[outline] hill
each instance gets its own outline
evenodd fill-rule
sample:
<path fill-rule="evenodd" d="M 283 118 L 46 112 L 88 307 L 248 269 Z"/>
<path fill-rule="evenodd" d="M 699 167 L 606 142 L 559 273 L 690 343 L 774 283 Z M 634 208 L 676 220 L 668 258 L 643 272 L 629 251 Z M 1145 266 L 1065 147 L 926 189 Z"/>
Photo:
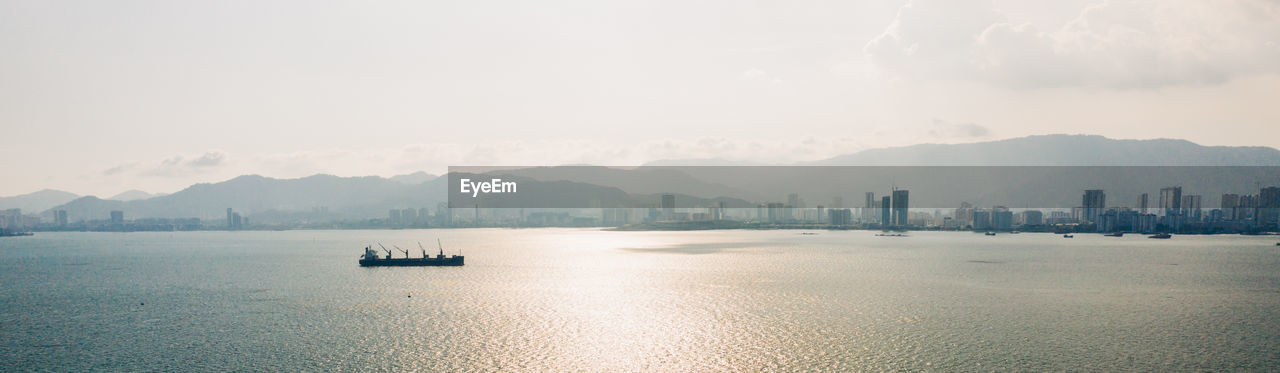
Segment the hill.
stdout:
<path fill-rule="evenodd" d="M 128 201 L 146 199 L 164 195 L 165 194 L 152 194 L 141 190 L 133 189 L 118 194 L 106 199 L 121 201 Z"/>
<path fill-rule="evenodd" d="M 111 210 L 123 210 L 128 219 L 149 217 L 156 218 L 174 218 L 197 217 L 204 219 L 222 219 L 228 207 L 246 215 L 271 211 L 307 211 L 324 208 L 336 217 L 362 218 L 386 216 L 388 209 L 433 207 L 444 199 L 443 179 L 438 178 L 420 184 L 409 184 L 378 177 L 341 177 L 330 175 L 317 175 L 295 179 L 278 179 L 254 175 L 246 175 L 222 182 L 196 184 L 173 194 L 139 200 L 123 201 L 104 200 L 93 197 L 80 198 L 52 209 L 66 209 L 70 220 L 107 219 Z"/>
<path fill-rule="evenodd" d="M 1172 139 L 1130 140 L 1111 139 L 1095 135 L 1066 135 L 1058 134 L 1017 138 L 997 141 L 960 144 L 927 144 L 867 150 L 806 163 L 806 165 L 873 166 L 923 165 L 942 166 L 1190 166 L 1280 166 L 1280 150 L 1264 147 L 1203 146 L 1189 141 Z"/>
<path fill-rule="evenodd" d="M 75 199 L 80 196 L 73 193 L 63 191 L 48 189 L 16 196 L 6 197 L 0 197 L 0 209 L 11 209 L 16 208 L 21 209 L 26 213 L 34 213 L 46 210 L 52 207 L 66 203 Z"/>

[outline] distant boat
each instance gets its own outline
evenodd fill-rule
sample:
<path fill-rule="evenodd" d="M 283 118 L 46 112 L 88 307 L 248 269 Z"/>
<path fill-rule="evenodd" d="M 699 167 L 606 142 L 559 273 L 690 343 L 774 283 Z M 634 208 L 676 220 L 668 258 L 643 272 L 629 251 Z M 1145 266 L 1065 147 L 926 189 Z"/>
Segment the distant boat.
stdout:
<path fill-rule="evenodd" d="M 1148 236 L 1148 238 L 1155 239 L 1168 239 L 1172 237 L 1171 234 L 1165 233 L 1162 233 L 1154 235 Z"/>
<path fill-rule="evenodd" d="M 907 235 L 900 233 L 879 233 L 875 236 L 882 237 L 906 237 Z"/>
<path fill-rule="evenodd" d="M 995 232 L 991 232 L 989 231 L 984 233 L 986 234 L 984 235 L 989 236 L 995 236 L 996 234 Z"/>
<path fill-rule="evenodd" d="M 1124 232 L 1115 232 L 1113 233 L 1109 233 L 1104 235 L 1104 236 L 1109 237 L 1123 237 Z"/>
<path fill-rule="evenodd" d="M 1063 237 L 1066 238 L 1072 238 L 1075 237 L 1071 234 L 1064 234 Z"/>
<path fill-rule="evenodd" d="M 435 257 L 429 257 L 419 242 L 420 249 L 422 249 L 422 257 L 418 258 L 409 258 L 407 250 L 396 248 L 403 252 L 405 256 L 404 258 L 392 258 L 392 251 L 379 244 L 387 254 L 385 257 L 381 257 L 371 246 L 367 246 L 364 253 L 360 258 L 359 265 L 363 267 L 398 266 L 464 266 L 464 258 L 462 255 L 444 256 L 441 244 L 439 254 Z"/>

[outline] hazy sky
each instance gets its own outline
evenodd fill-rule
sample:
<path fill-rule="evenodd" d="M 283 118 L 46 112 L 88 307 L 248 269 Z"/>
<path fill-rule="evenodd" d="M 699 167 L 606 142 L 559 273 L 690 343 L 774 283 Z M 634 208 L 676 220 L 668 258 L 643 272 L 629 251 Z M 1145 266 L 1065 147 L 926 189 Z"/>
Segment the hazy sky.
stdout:
<path fill-rule="evenodd" d="M 290 178 L 322 172 L 346 176 L 442 171 L 449 165 L 596 163 L 630 165 L 658 159 L 707 158 L 785 162 L 819 159 L 872 147 L 932 142 L 967 142 L 1052 133 L 1086 133 L 1118 138 L 1181 138 L 1209 145 L 1280 145 L 1280 0 L 1045 1 L 497 1 L 36 1 L 0 0 L 0 166 L 5 170 L 0 196 L 51 188 L 105 197 L 131 188 L 170 193 L 196 182 L 216 182 L 247 173 Z"/>

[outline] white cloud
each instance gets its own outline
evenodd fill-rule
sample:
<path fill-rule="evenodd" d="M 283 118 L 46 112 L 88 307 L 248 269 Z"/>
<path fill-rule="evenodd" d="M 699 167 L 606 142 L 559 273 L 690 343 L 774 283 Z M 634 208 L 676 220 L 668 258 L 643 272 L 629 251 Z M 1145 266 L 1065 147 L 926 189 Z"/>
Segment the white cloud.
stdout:
<path fill-rule="evenodd" d="M 915 0 L 903 7 L 892 25 L 881 35 L 867 43 L 863 50 L 875 65 L 895 76 L 979 80 L 1017 88 L 1083 86 L 1132 89 L 1191 84 L 1218 84 L 1245 75 L 1280 73 L 1280 2 L 1264 0 L 1205 1 L 1201 0 L 1162 1 L 1150 0 L 1107 1 L 1083 9 L 1078 16 L 1059 29 L 1044 32 L 1033 24 L 1008 19 L 988 1 L 952 1 Z"/>
<path fill-rule="evenodd" d="M 224 165 L 227 160 L 227 155 L 220 151 L 210 151 L 198 156 L 188 158 L 187 156 L 177 155 L 151 162 L 129 162 L 112 167 L 102 172 L 102 176 L 134 176 L 172 178 L 178 178 L 196 175 L 205 174 Z"/>
<path fill-rule="evenodd" d="M 212 151 L 204 154 L 197 158 L 187 161 L 186 165 L 190 167 L 197 168 L 215 167 L 221 165 L 226 160 L 226 156 L 224 153 L 217 151 Z"/>

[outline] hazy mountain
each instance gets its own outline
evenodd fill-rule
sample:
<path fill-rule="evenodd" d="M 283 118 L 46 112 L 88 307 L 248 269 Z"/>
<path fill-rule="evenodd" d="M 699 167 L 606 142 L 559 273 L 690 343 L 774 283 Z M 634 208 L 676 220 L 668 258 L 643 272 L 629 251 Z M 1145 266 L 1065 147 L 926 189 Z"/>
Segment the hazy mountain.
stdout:
<path fill-rule="evenodd" d="M 126 201 L 138 200 L 151 198 L 166 195 L 164 194 L 152 194 L 141 190 L 133 189 L 118 194 L 107 199 L 111 200 Z"/>
<path fill-rule="evenodd" d="M 68 210 L 68 221 L 91 220 L 105 220 L 109 218 L 110 211 L 117 210 L 123 210 L 127 202 L 116 200 L 106 200 L 98 198 L 94 196 L 81 197 L 62 205 L 56 206 L 47 210 L 42 213 L 42 217 L 48 220 L 52 220 L 53 216 L 52 212 L 58 210 Z M 127 216 L 131 219 L 137 216 Z"/>
<path fill-rule="evenodd" d="M 703 164 L 707 160 L 663 161 L 667 166 L 636 168 L 632 170 L 553 167 L 503 171 L 544 180 L 565 180 L 617 187 L 635 195 L 668 192 L 703 197 L 729 196 L 759 202 L 786 202 L 788 194 L 797 193 L 808 206 L 831 205 L 835 197 L 842 197 L 844 206 L 862 206 L 865 191 L 881 197 L 896 187 L 913 190 L 913 206 L 953 207 L 963 200 L 983 206 L 995 205 L 1052 207 L 1077 205 L 1083 189 L 1106 189 L 1112 205 L 1134 205 L 1140 193 L 1150 193 L 1153 199 L 1160 187 L 1182 185 L 1186 194 L 1204 195 L 1203 206 L 1214 206 L 1222 193 L 1257 193 L 1258 187 L 1280 184 L 1275 169 L 1173 167 L 1156 169 L 1035 168 L 979 169 L 864 167 L 854 169 L 814 166 L 890 166 L 909 165 L 966 166 L 1196 166 L 1219 165 L 1250 166 L 1280 166 L 1280 150 L 1264 147 L 1208 147 L 1181 140 L 1116 140 L 1098 136 L 1068 135 L 1047 135 L 979 143 L 946 145 L 932 144 L 869 150 L 793 167 L 720 167 L 676 166 L 682 164 Z"/>
<path fill-rule="evenodd" d="M 73 193 L 63 191 L 48 189 L 22 195 L 7 197 L 0 197 L 0 209 L 11 209 L 16 208 L 21 209 L 26 213 L 37 213 L 45 210 L 51 207 L 66 203 L 75 199 L 80 196 Z"/>
<path fill-rule="evenodd" d="M 216 219 L 224 217 L 226 208 L 232 208 L 244 215 L 270 211 L 309 211 L 315 208 L 326 208 L 334 217 L 349 218 L 383 217 L 390 208 L 410 208 L 433 207 L 444 199 L 443 178 L 419 184 L 407 184 L 380 177 L 340 177 L 329 175 L 317 175 L 296 179 L 277 179 L 254 175 L 246 175 L 222 182 L 197 184 L 175 193 L 143 200 L 116 201 L 87 197 L 72 201 L 54 209 L 66 209 L 71 220 L 107 219 L 111 210 L 123 210 L 127 219 L 150 217 L 177 218 L 193 217 Z"/>
<path fill-rule="evenodd" d="M 1257 187 L 1280 184 L 1274 169 L 1262 171 L 1239 168 L 1196 168 L 1149 170 L 1113 170 L 1115 177 L 1095 177 L 1091 169 L 982 170 L 876 167 L 849 169 L 821 167 L 696 167 L 674 166 L 688 162 L 663 161 L 664 166 L 625 169 L 601 167 L 538 167 L 492 171 L 487 174 L 521 180 L 519 195 L 499 196 L 499 201 L 517 198 L 539 206 L 656 206 L 662 193 L 675 193 L 680 206 L 710 206 L 721 201 L 732 207 L 786 201 L 788 194 L 797 193 L 809 206 L 830 205 L 835 196 L 843 198 L 845 206 L 862 206 L 864 191 L 882 196 L 895 186 L 912 190 L 912 206 L 954 206 L 961 200 L 984 206 L 999 204 L 1014 206 L 1075 206 L 1083 189 L 1106 188 L 1110 205 L 1132 204 L 1139 193 L 1156 193 L 1162 186 L 1183 185 L 1185 194 L 1203 194 L 1205 206 L 1213 206 L 1219 193 L 1256 193 Z M 70 220 L 107 219 L 111 210 L 124 210 L 127 219 L 151 217 L 222 219 L 228 207 L 245 215 L 295 217 L 317 209 L 328 211 L 327 219 L 385 217 L 389 209 L 433 207 L 446 200 L 449 179 L 419 172 L 390 178 L 319 175 L 295 179 L 279 179 L 250 175 L 217 183 L 197 184 L 173 194 L 125 201 L 76 196 L 67 192 L 47 191 L 0 199 L 0 207 L 39 211 L 52 207 L 67 210 Z M 1280 150 L 1263 147 L 1207 147 L 1180 140 L 1114 140 L 1098 136 L 1048 135 L 979 143 L 946 145 L 932 144 L 869 150 L 803 165 L 1055 165 L 1280 165 Z"/>
<path fill-rule="evenodd" d="M 736 161 L 717 158 L 703 158 L 701 159 L 670 159 L 658 160 L 645 163 L 643 166 L 760 166 L 765 164 L 757 162 L 745 161 Z"/>
<path fill-rule="evenodd" d="M 390 177 L 389 180 L 406 184 L 421 184 L 438 178 L 438 176 L 421 171 L 417 172 L 403 175 L 398 175 Z"/>
<path fill-rule="evenodd" d="M 1280 150 L 1267 147 L 1202 146 L 1185 140 L 1164 139 L 1144 140 L 1121 140 L 1092 135 L 1042 135 L 996 141 L 962 144 L 927 144 L 867 150 L 808 163 L 804 165 L 883 165 L 887 166 L 908 165 L 968 166 L 1021 165 L 1048 166 L 1280 166 Z"/>

